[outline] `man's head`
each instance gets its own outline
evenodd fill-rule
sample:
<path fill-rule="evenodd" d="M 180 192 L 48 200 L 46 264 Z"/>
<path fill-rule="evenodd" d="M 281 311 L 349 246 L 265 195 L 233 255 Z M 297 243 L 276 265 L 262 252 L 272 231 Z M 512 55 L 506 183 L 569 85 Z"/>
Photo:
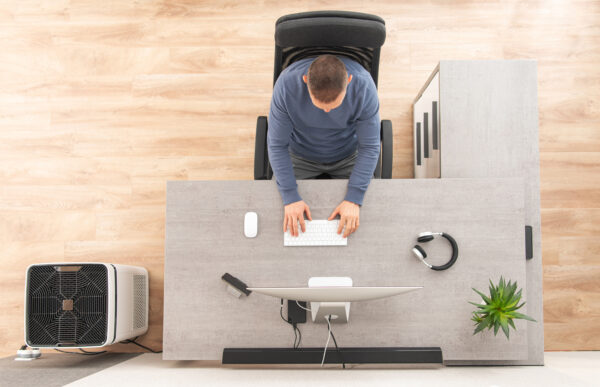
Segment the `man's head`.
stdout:
<path fill-rule="evenodd" d="M 352 81 L 352 75 L 348 76 L 344 63 L 338 57 L 331 55 L 321 55 L 313 61 L 308 70 L 308 74 L 303 76 L 303 80 L 307 84 L 312 103 L 318 108 L 323 110 L 327 113 L 341 105 L 345 96 L 347 85 Z"/>

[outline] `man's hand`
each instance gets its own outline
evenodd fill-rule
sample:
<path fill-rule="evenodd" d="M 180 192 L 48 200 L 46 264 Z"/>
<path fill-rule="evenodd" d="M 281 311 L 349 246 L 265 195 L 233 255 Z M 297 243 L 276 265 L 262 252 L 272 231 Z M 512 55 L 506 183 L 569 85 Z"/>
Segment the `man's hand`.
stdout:
<path fill-rule="evenodd" d="M 301 200 L 284 206 L 285 211 L 284 218 L 283 231 L 286 232 L 289 225 L 290 232 L 292 236 L 298 236 L 298 222 L 299 220 L 302 232 L 306 231 L 305 225 L 304 214 L 306 211 L 307 219 L 312 221 L 312 219 L 309 207 L 304 201 Z"/>
<path fill-rule="evenodd" d="M 356 231 L 359 226 L 359 215 L 360 209 L 359 205 L 349 201 L 343 201 L 340 205 L 339 204 L 327 220 L 332 221 L 339 213 L 340 217 L 340 220 L 338 229 L 336 233 L 340 234 L 345 226 L 345 231 L 343 237 L 345 238 Z"/>

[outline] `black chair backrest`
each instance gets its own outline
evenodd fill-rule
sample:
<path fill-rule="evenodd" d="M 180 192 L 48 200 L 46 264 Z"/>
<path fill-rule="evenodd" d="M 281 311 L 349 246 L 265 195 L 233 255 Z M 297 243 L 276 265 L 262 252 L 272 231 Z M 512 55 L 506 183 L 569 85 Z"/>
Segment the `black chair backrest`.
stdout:
<path fill-rule="evenodd" d="M 331 54 L 349 57 L 362 65 L 371 75 L 377 87 L 380 49 L 385 40 L 386 34 L 384 20 L 378 16 L 361 13 L 341 11 L 314 11 L 287 15 L 279 18 L 276 23 L 275 36 L 275 51 L 274 84 L 282 71 L 293 62 L 309 57 L 314 57 L 324 54 Z"/>

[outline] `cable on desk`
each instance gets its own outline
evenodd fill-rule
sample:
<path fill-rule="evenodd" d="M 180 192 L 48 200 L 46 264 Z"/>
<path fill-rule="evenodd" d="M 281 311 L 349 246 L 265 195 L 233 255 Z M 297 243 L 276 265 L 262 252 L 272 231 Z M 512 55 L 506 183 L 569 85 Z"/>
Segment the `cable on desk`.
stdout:
<path fill-rule="evenodd" d="M 295 338 L 294 339 L 293 347 L 294 349 L 298 349 L 300 345 L 302 337 L 302 335 L 300 329 L 298 328 L 296 323 L 292 323 L 283 317 L 283 299 L 281 299 L 280 310 L 280 316 L 283 321 L 291 325 L 294 331 Z"/>
<path fill-rule="evenodd" d="M 299 339 L 297 344 L 295 348 L 296 349 L 298 349 L 301 343 L 302 337 L 302 335 L 300 329 L 296 327 L 297 330 L 299 335 Z"/>
<path fill-rule="evenodd" d="M 333 333 L 333 331 L 330 331 L 331 336 L 333 340 L 337 351 L 340 357 L 340 359 L 342 362 L 343 367 L 344 369 L 346 368 L 344 360 L 341 352 L 338 346 L 337 342 Z"/>
<path fill-rule="evenodd" d="M 295 350 L 296 348 L 296 343 L 298 338 L 296 325 L 295 324 L 291 325 L 293 326 L 294 335 L 295 335 L 294 339 L 294 343 L 293 346 Z"/>
<path fill-rule="evenodd" d="M 330 316 L 331 315 L 325 317 L 325 318 L 328 324 L 329 329 L 328 332 L 327 340 L 325 346 L 323 354 L 322 362 L 321 363 L 321 367 L 323 367 L 324 362 L 326 355 L 327 349 L 331 336 L 331 331 Z M 329 316 L 329 320 L 328 318 Z"/>
<path fill-rule="evenodd" d="M 307 308 L 306 308 L 300 305 L 299 303 L 300 302 L 296 300 L 296 303 L 300 308 L 310 312 L 312 310 Z"/>

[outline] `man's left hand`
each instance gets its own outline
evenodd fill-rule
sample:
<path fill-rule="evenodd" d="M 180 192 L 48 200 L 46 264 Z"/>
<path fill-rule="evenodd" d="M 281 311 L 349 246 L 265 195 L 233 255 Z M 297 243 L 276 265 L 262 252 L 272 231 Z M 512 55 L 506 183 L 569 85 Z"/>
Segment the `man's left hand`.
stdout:
<path fill-rule="evenodd" d="M 360 206 L 352 202 L 344 200 L 340 205 L 339 204 L 327 220 L 332 221 L 339 213 L 340 219 L 339 226 L 337 232 L 339 234 L 341 233 L 345 225 L 345 229 L 343 237 L 345 238 L 356 231 L 359 226 L 359 220 Z"/>

